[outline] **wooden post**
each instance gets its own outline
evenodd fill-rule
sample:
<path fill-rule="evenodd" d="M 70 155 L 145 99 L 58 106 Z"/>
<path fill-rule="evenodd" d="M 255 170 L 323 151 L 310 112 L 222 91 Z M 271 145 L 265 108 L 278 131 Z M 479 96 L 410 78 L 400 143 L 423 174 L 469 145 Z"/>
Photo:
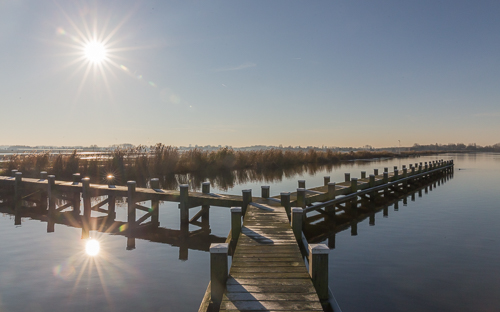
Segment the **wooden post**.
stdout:
<path fill-rule="evenodd" d="M 107 222 L 113 222 L 116 217 L 116 197 L 112 192 L 108 192 L 108 211 Z M 108 188 L 115 188 L 115 187 L 114 183 L 115 179 L 114 175 L 108 174 L 106 178 L 108 184 Z"/>
<path fill-rule="evenodd" d="M 244 219 L 248 206 L 252 201 L 252 190 L 250 189 L 245 189 L 247 190 L 242 190 L 243 204 L 242 209 L 242 213 Z"/>
<path fill-rule="evenodd" d="M 127 181 L 128 193 L 127 191 L 128 203 L 128 219 L 127 217 L 128 225 L 128 232 L 130 237 L 134 237 L 136 225 L 136 203 L 135 199 L 136 185 L 136 181 Z"/>
<path fill-rule="evenodd" d="M 422 173 L 422 165 L 419 165 L 418 170 L 419 173 Z"/>
<path fill-rule="evenodd" d="M 90 217 L 91 213 L 91 205 L 90 186 L 90 179 L 86 177 L 82 179 L 82 193 L 84 208 L 84 216 L 86 217 Z"/>
<path fill-rule="evenodd" d="M 242 211 L 241 207 L 233 207 L 229 210 L 231 210 L 231 227 L 232 241 L 237 242 L 239 235 L 240 235 L 242 226 L 241 225 L 241 219 Z"/>
<path fill-rule="evenodd" d="M 293 208 L 292 209 L 292 215 L 291 219 L 292 229 L 295 237 L 298 243 L 301 244 L 302 242 L 302 229 L 303 213 L 303 209 L 301 208 L 295 207 Z"/>
<path fill-rule="evenodd" d="M 73 200 L 73 213 L 76 217 L 76 215 L 80 215 L 80 191 L 81 190 L 77 189 L 73 192 L 72 202 Z M 74 173 L 72 176 L 73 185 L 77 185 L 80 183 L 81 179 L 80 173 Z"/>
<path fill-rule="evenodd" d="M 328 185 L 328 197 L 329 199 L 333 199 L 335 198 L 335 194 L 336 184 L 335 182 L 329 182 Z"/>
<path fill-rule="evenodd" d="M 350 173 L 345 173 L 345 182 L 349 182 L 350 180 Z"/>
<path fill-rule="evenodd" d="M 203 182 L 202 185 L 202 193 L 206 194 L 210 193 L 210 182 Z"/>
<path fill-rule="evenodd" d="M 335 182 L 332 182 L 328 183 L 328 196 L 329 200 L 335 199 L 336 195 L 335 194 L 335 188 L 336 186 Z M 330 205 L 325 207 L 325 212 L 328 213 L 328 216 L 333 217 L 335 216 L 335 205 Z"/>
<path fill-rule="evenodd" d="M 322 301 L 328 300 L 329 295 L 328 284 L 328 272 L 329 262 L 328 264 L 329 248 L 324 244 L 309 244 L 309 273 L 319 298 L 321 302 Z"/>
<path fill-rule="evenodd" d="M 325 186 L 329 185 L 327 184 L 330 183 L 330 176 L 324 176 L 324 186 Z"/>
<path fill-rule="evenodd" d="M 228 275 L 228 243 L 223 243 L 221 244 L 210 244 L 210 268 L 211 300 L 214 307 L 213 311 L 219 311 L 220 306 L 226 286 Z"/>
<path fill-rule="evenodd" d="M 374 187 L 375 185 L 375 176 L 374 174 L 370 174 L 369 179 L 371 180 L 368 182 L 368 186 L 370 187 Z"/>
<path fill-rule="evenodd" d="M 82 239 L 85 239 L 89 237 L 90 226 L 91 208 L 90 184 L 90 179 L 88 178 L 83 178 L 82 181 L 82 195 L 83 199 L 84 211 L 82 221 Z"/>
<path fill-rule="evenodd" d="M 152 215 L 151 216 L 151 223 L 153 227 L 158 227 L 160 223 L 159 222 L 159 200 L 158 198 L 154 196 L 151 200 Z M 151 189 L 155 190 L 159 190 L 160 188 L 159 178 L 152 178 L 150 181 L 150 185 Z"/>
<path fill-rule="evenodd" d="M 75 173 L 72 175 L 73 181 L 73 185 L 78 185 L 81 180 L 80 173 Z"/>
<path fill-rule="evenodd" d="M 11 172 L 11 176 L 15 178 L 16 174 L 18 171 L 17 169 L 12 169 Z"/>
<path fill-rule="evenodd" d="M 14 186 L 15 194 L 15 225 L 21 225 L 20 210 L 22 206 L 22 195 L 23 191 L 22 178 L 22 173 L 20 172 L 16 172 L 15 175 L 15 188 Z"/>
<path fill-rule="evenodd" d="M 266 199 L 270 197 L 270 186 L 261 186 L 261 196 L 262 198 L 266 198 Z"/>
<path fill-rule="evenodd" d="M 370 174 L 369 179 L 370 177 L 369 187 L 374 187 L 375 185 L 375 176 L 374 174 Z M 373 201 L 375 200 L 375 195 L 376 197 L 377 192 L 371 192 L 370 195 L 370 200 Z"/>
<path fill-rule="evenodd" d="M 350 209 L 353 210 L 357 210 L 358 200 L 357 196 L 355 196 L 350 202 Z M 352 178 L 351 181 L 351 193 L 356 193 L 357 191 L 357 178 Z"/>
<path fill-rule="evenodd" d="M 415 173 L 415 167 L 413 166 L 412 165 L 411 170 L 412 175 L 416 174 Z"/>
<path fill-rule="evenodd" d="M 47 192 L 42 190 L 40 196 L 40 208 L 42 212 L 45 212 L 47 209 Z M 42 181 L 47 179 L 47 173 L 46 171 L 42 171 L 41 173 L 40 171 L 40 180 Z"/>
<path fill-rule="evenodd" d="M 208 229 L 209 227 L 209 221 L 210 209 L 210 205 L 202 205 L 201 208 L 203 212 L 202 217 L 202 225 L 203 227 Z M 210 182 L 203 182 L 202 185 L 202 193 L 205 194 L 209 194 L 210 192 Z"/>
<path fill-rule="evenodd" d="M 305 190 L 305 180 L 298 180 L 298 188 L 304 188 Z"/>
<path fill-rule="evenodd" d="M 394 172 L 393 180 L 397 180 L 398 179 L 398 175 L 399 173 L 397 169 L 395 169 Z"/>
<path fill-rule="evenodd" d="M 189 193 L 188 187 L 190 187 L 186 184 L 182 184 L 178 187 L 180 187 L 180 202 L 179 206 L 180 210 L 180 223 L 186 225 L 189 223 L 189 209 L 188 205 Z"/>
<path fill-rule="evenodd" d="M 407 177 L 407 168 L 403 168 L 403 176 L 404 178 Z"/>
<path fill-rule="evenodd" d="M 55 199 L 56 201 L 55 192 L 55 176 L 53 175 L 49 175 L 48 177 L 47 190 L 47 194 L 49 198 L 49 203 L 48 212 L 49 216 L 52 216 L 54 214 L 55 210 Z"/>
<path fill-rule="evenodd" d="M 108 188 L 114 188 L 115 186 L 115 176 L 111 174 L 108 174 L 106 177 L 107 182 L 108 186 Z"/>
<path fill-rule="evenodd" d="M 398 166 L 394 166 L 394 171 L 398 169 Z"/>
<path fill-rule="evenodd" d="M 291 218 L 291 208 L 290 197 L 290 193 L 288 192 L 282 192 L 280 193 L 281 201 L 281 205 L 284 207 L 287 214 L 289 221 Z"/>
<path fill-rule="evenodd" d="M 374 169 L 374 174 L 376 177 L 379 173 L 378 174 L 378 169 Z"/>
<path fill-rule="evenodd" d="M 306 190 L 303 188 L 298 188 L 297 191 L 297 207 L 305 208 L 306 207 L 305 194 Z"/>
<path fill-rule="evenodd" d="M 351 192 L 353 193 L 357 192 L 357 188 L 358 184 L 357 183 L 358 179 L 356 178 L 352 178 L 351 181 Z"/>
<path fill-rule="evenodd" d="M 384 172 L 388 172 L 388 167 L 384 167 Z"/>
<path fill-rule="evenodd" d="M 361 171 L 361 179 L 365 179 L 366 177 L 366 171 Z"/>
<path fill-rule="evenodd" d="M 389 182 L 388 176 L 388 172 L 386 171 L 384 171 L 383 174 L 383 183 L 386 184 Z M 384 199 L 386 199 L 386 198 L 389 194 L 389 188 L 386 186 L 384 189 Z"/>

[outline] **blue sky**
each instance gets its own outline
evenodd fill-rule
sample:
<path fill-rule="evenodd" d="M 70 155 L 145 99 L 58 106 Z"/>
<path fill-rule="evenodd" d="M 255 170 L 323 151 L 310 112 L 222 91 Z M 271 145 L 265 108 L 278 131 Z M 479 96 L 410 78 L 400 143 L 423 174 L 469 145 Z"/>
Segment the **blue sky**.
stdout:
<path fill-rule="evenodd" d="M 121 143 L 183 145 L 220 145 L 245 146 L 257 144 L 295 146 L 391 146 L 435 143 L 474 143 L 488 145 L 500 142 L 500 4 L 496 1 L 118 1 L 50 1 L 2 0 L 0 4 L 0 61 L 0 101 L 2 116 L 0 145 L 18 144 L 35 145 L 108 145 Z M 95 34 L 98 40 L 106 39 L 107 59 L 99 65 L 89 65 L 82 52 L 86 38 Z"/>

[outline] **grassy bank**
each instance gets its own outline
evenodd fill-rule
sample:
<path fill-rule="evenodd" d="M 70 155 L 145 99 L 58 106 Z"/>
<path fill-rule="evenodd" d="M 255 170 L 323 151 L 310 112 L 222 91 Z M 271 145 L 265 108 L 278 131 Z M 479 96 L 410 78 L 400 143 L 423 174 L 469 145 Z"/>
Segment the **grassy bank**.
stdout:
<path fill-rule="evenodd" d="M 160 144 L 150 147 L 140 146 L 133 149 L 120 149 L 112 150 L 109 154 L 99 155 L 91 159 L 87 159 L 75 152 L 69 155 L 51 154 L 47 152 L 15 155 L 8 156 L 3 168 L 3 175 L 10 175 L 11 169 L 17 169 L 26 177 L 38 177 L 41 171 L 46 171 L 50 174 L 54 174 L 58 180 L 71 180 L 73 173 L 79 173 L 85 177 L 90 177 L 93 183 L 103 183 L 107 174 L 113 174 L 116 178 L 116 184 L 123 184 L 130 180 L 136 180 L 139 184 L 143 184 L 151 178 L 167 179 L 175 174 L 189 174 L 197 176 L 212 176 L 223 175 L 233 171 L 241 171 L 250 170 L 256 172 L 272 172 L 312 165 L 316 166 L 332 164 L 359 159 L 367 159 L 382 158 L 429 154 L 429 152 L 416 152 L 396 154 L 388 152 L 359 151 L 347 153 L 334 152 L 330 150 L 322 151 L 310 150 L 306 152 L 277 149 L 250 151 L 236 151 L 226 148 L 222 148 L 216 151 L 206 151 L 195 149 L 181 153 L 177 148 Z"/>

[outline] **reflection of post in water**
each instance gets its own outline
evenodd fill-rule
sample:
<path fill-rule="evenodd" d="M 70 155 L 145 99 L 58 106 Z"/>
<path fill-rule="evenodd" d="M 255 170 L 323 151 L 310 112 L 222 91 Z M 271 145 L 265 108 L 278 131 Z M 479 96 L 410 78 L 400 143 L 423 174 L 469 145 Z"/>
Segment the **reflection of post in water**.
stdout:
<path fill-rule="evenodd" d="M 136 219 L 136 204 L 135 200 L 136 182 L 134 181 L 127 181 L 128 191 L 127 197 L 128 205 L 128 215 L 127 222 L 128 220 L 127 227 L 128 225 L 127 232 L 127 250 L 135 249 L 135 241 Z"/>
<path fill-rule="evenodd" d="M 371 202 L 368 203 L 369 217 L 369 224 L 370 226 L 374 226 L 375 224 L 375 204 Z"/>
<path fill-rule="evenodd" d="M 81 217 L 82 229 L 82 239 L 90 238 L 89 237 L 90 226 L 91 208 L 90 183 L 90 179 L 88 178 L 83 178 L 82 181 L 82 195 L 83 199 L 84 211 L 83 217 Z"/>
<path fill-rule="evenodd" d="M 336 230 L 334 225 L 331 230 L 332 230 L 331 234 L 328 238 L 328 247 L 331 249 L 335 249 L 336 237 Z"/>
<path fill-rule="evenodd" d="M 152 211 L 151 218 L 151 224 L 153 228 L 158 228 L 159 224 L 159 200 L 155 197 L 151 199 L 151 207 Z M 159 180 L 158 178 L 154 178 L 150 180 L 150 185 L 151 189 L 156 190 L 160 189 L 160 185 Z"/>
<path fill-rule="evenodd" d="M 47 191 L 41 190 L 40 195 L 40 202 L 39 209 L 40 213 L 45 213 L 47 210 L 47 204 L 48 196 Z M 47 172 L 43 171 L 41 172 L 40 173 L 40 181 L 43 181 L 47 179 Z"/>
<path fill-rule="evenodd" d="M 355 197 L 355 199 L 347 202 L 350 202 L 350 208 L 349 208 L 351 220 L 350 222 L 351 228 L 351 234 L 352 236 L 356 236 L 357 234 L 357 218 L 358 214 L 357 201 L 357 197 Z"/>
<path fill-rule="evenodd" d="M 47 194 L 49 198 L 49 202 L 48 213 L 49 216 L 53 216 L 55 213 L 55 203 L 56 199 L 55 188 L 55 176 L 53 175 L 49 175 L 48 177 L 47 190 Z"/>
<path fill-rule="evenodd" d="M 179 242 L 180 246 L 179 253 L 179 260 L 188 260 L 188 253 L 187 240 L 189 233 L 189 208 L 188 204 L 189 194 L 188 185 L 183 183 L 180 187 L 180 201 L 179 205 L 180 211 L 180 233 Z"/>
<path fill-rule="evenodd" d="M 55 228 L 55 216 L 49 214 L 47 217 L 47 233 L 51 233 L 54 232 Z"/>
<path fill-rule="evenodd" d="M 71 200 L 72 200 L 73 206 L 73 213 L 75 217 L 79 215 L 80 215 L 80 192 L 81 191 L 77 190 L 73 192 Z M 81 180 L 80 174 L 78 173 L 74 173 L 73 176 L 73 185 L 78 185 Z"/>
<path fill-rule="evenodd" d="M 126 250 L 134 250 L 135 248 L 135 238 L 131 236 L 129 235 L 131 234 L 128 234 L 127 239 L 127 245 Z"/>
<path fill-rule="evenodd" d="M 183 224 L 188 224 L 189 222 L 189 209 L 188 205 L 189 193 L 188 187 L 190 187 L 186 184 L 179 185 L 180 189 L 180 201 L 179 205 L 180 213 L 180 218 L 181 228 Z"/>
<path fill-rule="evenodd" d="M 210 210 L 210 206 L 208 205 L 202 205 L 201 207 L 202 213 L 202 217 L 201 215 L 202 221 L 202 229 L 207 230 L 209 230 L 209 224 Z M 203 182 L 202 185 L 202 193 L 206 194 L 210 193 L 210 182 Z"/>
<path fill-rule="evenodd" d="M 20 172 L 15 172 L 14 196 L 14 200 L 15 220 L 15 225 L 21 225 L 21 219 L 22 199 L 22 194 L 23 190 L 22 181 L 22 173 Z"/>
<path fill-rule="evenodd" d="M 188 260 L 188 250 L 189 252 L 188 245 L 189 227 L 189 223 L 181 223 L 181 226 L 179 236 L 179 259 L 182 260 Z"/>

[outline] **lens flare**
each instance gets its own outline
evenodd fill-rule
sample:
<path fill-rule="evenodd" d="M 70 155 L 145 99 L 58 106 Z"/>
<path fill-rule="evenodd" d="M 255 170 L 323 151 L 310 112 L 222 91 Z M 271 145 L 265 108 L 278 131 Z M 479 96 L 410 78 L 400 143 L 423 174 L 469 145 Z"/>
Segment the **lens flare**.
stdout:
<path fill-rule="evenodd" d="M 89 239 L 86 244 L 86 245 L 85 249 L 87 254 L 90 256 L 95 256 L 99 253 L 100 249 L 100 245 L 98 241 L 94 239 Z"/>

